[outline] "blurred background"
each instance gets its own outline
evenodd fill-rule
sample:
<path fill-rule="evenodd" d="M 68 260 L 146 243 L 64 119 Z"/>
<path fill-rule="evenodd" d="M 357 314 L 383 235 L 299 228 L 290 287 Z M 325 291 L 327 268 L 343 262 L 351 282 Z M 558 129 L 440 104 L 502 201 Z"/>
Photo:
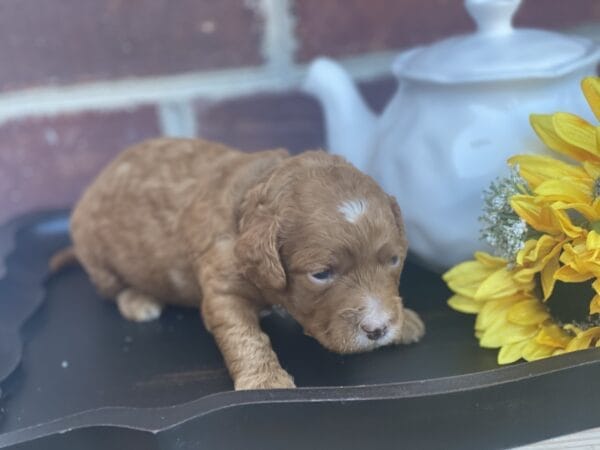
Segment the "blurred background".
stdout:
<path fill-rule="evenodd" d="M 0 5 L 0 223 L 34 209 L 70 207 L 85 186 L 111 158 L 129 144 L 157 135 L 198 136 L 223 142 L 248 151 L 284 146 L 294 152 L 325 145 L 321 109 L 315 100 L 297 91 L 308 61 L 321 54 L 340 59 L 360 85 L 372 108 L 380 111 L 395 90 L 395 82 L 389 68 L 394 55 L 399 50 L 475 29 L 460 0 L 1 0 Z M 600 0 L 526 0 L 515 18 L 515 25 L 554 29 L 600 39 Z"/>

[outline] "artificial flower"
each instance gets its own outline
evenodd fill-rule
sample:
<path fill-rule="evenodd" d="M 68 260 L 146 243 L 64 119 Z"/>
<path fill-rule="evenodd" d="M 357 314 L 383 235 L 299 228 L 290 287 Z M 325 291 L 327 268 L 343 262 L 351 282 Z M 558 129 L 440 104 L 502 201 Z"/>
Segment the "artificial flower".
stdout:
<path fill-rule="evenodd" d="M 531 125 L 542 141 L 551 149 L 575 160 L 582 162 L 591 162 L 600 163 L 600 153 L 598 145 L 598 128 L 576 115 L 561 112 L 550 115 L 534 114 L 530 116 Z M 596 77 L 587 77 L 581 83 L 582 90 L 589 105 L 596 118 L 600 120 L 600 79 Z"/>
<path fill-rule="evenodd" d="M 504 364 L 523 359 L 530 361 L 567 352 L 600 346 L 600 128 L 573 114 L 557 113 L 550 115 L 531 115 L 531 124 L 540 138 L 548 147 L 561 155 L 560 159 L 545 155 L 517 155 L 508 160 L 512 169 L 508 177 L 495 181 L 484 193 L 482 224 L 482 237 L 494 250 L 494 255 L 482 252 L 476 253 L 474 260 L 461 263 L 442 276 L 454 294 L 447 302 L 454 310 L 477 315 L 474 332 L 482 347 L 499 349 L 498 362 Z M 582 83 L 582 90 L 596 118 L 600 119 L 600 78 L 585 78 Z"/>

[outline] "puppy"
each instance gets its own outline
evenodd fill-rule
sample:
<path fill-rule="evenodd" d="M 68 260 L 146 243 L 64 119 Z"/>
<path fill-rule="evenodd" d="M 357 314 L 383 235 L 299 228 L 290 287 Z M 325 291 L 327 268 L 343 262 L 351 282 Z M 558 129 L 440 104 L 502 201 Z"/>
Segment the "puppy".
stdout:
<path fill-rule="evenodd" d="M 71 216 L 72 256 L 81 262 L 101 295 L 115 300 L 123 316 L 136 322 L 157 319 L 165 303 L 199 307 L 206 328 L 213 334 L 237 389 L 293 388 L 293 378 L 283 369 L 259 323 L 259 311 L 280 304 L 303 326 L 305 332 L 333 352 L 348 353 L 367 351 L 384 345 L 416 342 L 424 335 L 424 326 L 416 313 L 403 307 L 397 288 L 407 249 L 400 209 L 393 198 L 385 194 L 371 178 L 361 173 L 343 159 L 317 150 L 290 157 L 284 149 L 245 154 L 213 142 L 191 139 L 157 139 L 130 147 L 107 166 L 85 192 Z M 63 263 L 67 254 L 58 255 L 55 264 Z"/>

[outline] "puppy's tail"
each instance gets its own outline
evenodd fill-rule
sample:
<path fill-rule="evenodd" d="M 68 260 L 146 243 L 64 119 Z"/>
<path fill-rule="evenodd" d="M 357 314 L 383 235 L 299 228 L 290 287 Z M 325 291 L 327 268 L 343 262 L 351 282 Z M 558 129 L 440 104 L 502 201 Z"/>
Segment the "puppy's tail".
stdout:
<path fill-rule="evenodd" d="M 53 255 L 49 262 L 50 273 L 53 274 L 59 271 L 68 266 L 78 263 L 77 255 L 76 255 L 74 246 L 70 246 L 59 251 Z"/>

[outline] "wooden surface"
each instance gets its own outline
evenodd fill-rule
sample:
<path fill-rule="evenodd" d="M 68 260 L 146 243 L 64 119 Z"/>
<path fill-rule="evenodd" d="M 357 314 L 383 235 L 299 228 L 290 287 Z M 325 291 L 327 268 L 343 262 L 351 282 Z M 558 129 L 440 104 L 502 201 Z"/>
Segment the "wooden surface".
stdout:
<path fill-rule="evenodd" d="M 344 356 L 330 353 L 302 333 L 295 321 L 274 314 L 262 320 L 282 363 L 303 389 L 272 391 L 234 392 L 213 340 L 203 328 L 196 311 L 168 309 L 159 321 L 142 325 L 123 321 L 113 304 L 100 300 L 80 267 L 67 269 L 43 283 L 49 255 L 66 244 L 66 212 L 32 216 L 18 224 L 14 248 L 6 260 L 6 272 L 0 283 L 0 319 L 18 317 L 29 296 L 43 294 L 44 301 L 21 329 L 23 357 L 17 370 L 2 382 L 3 395 L 0 407 L 0 448 L 47 450 L 125 448 L 150 450 L 175 447 L 185 449 L 206 448 L 251 449 L 282 448 L 291 449 L 321 448 L 351 450 L 373 446 L 373 435 L 378 437 L 376 449 L 396 449 L 400 441 L 408 448 L 434 448 L 481 449 L 504 448 L 599 426 L 598 408 L 600 393 L 593 382 L 600 377 L 600 349 L 593 349 L 538 361 L 497 368 L 495 351 L 479 348 L 472 335 L 473 317 L 456 313 L 444 306 L 449 293 L 438 276 L 408 263 L 401 288 L 407 304 L 422 313 L 429 332 L 419 345 L 387 348 L 365 354 Z M 543 443 L 541 448 L 593 448 L 594 436 L 579 434 L 574 444 L 567 438 Z"/>

